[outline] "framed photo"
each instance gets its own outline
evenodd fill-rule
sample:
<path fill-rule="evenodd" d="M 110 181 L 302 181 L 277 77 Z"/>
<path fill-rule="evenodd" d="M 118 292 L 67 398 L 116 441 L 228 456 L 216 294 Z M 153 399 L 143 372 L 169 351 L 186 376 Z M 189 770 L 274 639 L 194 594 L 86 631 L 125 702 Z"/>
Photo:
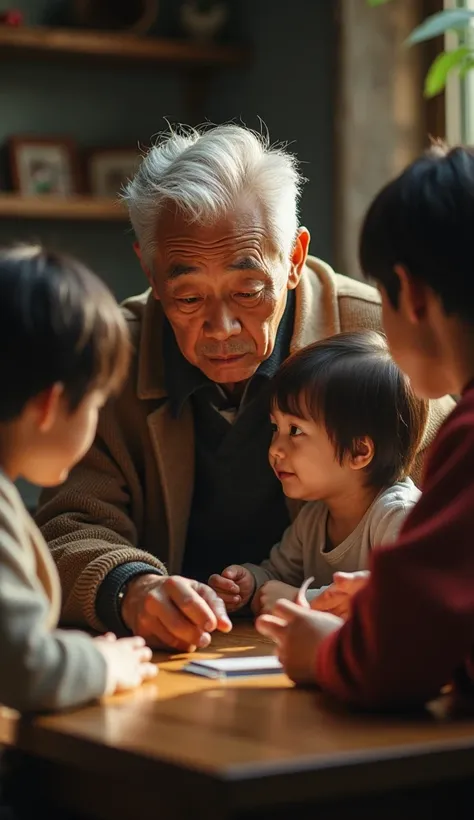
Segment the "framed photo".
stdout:
<path fill-rule="evenodd" d="M 92 150 L 89 155 L 88 166 L 89 187 L 92 194 L 99 197 L 117 198 L 126 182 L 134 176 L 141 159 L 139 148 L 110 148 Z"/>
<path fill-rule="evenodd" d="M 11 175 L 14 189 L 26 196 L 67 196 L 77 193 L 79 189 L 78 156 L 75 144 L 71 139 L 54 137 L 49 138 L 16 136 L 9 139 L 9 148 Z"/>

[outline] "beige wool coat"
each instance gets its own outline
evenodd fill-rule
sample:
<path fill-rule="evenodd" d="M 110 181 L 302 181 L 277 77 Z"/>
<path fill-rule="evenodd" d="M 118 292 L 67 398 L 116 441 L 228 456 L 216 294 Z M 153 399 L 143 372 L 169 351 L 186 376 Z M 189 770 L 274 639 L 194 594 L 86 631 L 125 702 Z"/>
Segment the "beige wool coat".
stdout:
<path fill-rule="evenodd" d="M 42 494 L 37 521 L 56 561 L 63 589 L 63 622 L 104 629 L 95 612 L 96 595 L 105 576 L 118 565 L 132 561 L 143 561 L 171 574 L 180 572 L 193 493 L 194 471 L 194 431 L 192 410 L 189 402 L 177 420 L 171 414 L 164 381 L 162 346 L 163 313 L 160 305 L 149 292 L 127 301 L 124 307 L 136 352 L 128 381 L 120 397 L 102 410 L 96 442 L 81 464 L 74 469 L 66 483 L 58 489 Z M 339 332 L 361 329 L 381 329 L 380 299 L 376 289 L 336 273 L 326 264 L 310 256 L 296 291 L 295 324 L 290 350 L 295 351 L 312 342 Z M 432 440 L 440 424 L 454 405 L 450 397 L 432 403 L 422 445 L 413 475 L 416 482 L 419 478 L 424 449 Z"/>

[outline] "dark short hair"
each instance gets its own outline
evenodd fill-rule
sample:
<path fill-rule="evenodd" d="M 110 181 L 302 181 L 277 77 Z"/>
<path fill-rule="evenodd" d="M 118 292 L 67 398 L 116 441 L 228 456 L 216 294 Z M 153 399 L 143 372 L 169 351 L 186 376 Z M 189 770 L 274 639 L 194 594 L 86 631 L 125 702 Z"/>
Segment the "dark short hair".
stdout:
<path fill-rule="evenodd" d="M 325 426 L 329 438 L 334 445 L 336 457 L 342 465 L 345 454 L 356 454 L 358 440 L 368 436 L 374 444 L 374 457 L 366 469 L 367 484 L 380 488 L 389 486 L 409 473 L 423 433 L 427 415 L 427 404 L 416 397 L 407 378 L 399 369 L 390 356 L 384 336 L 373 330 L 339 334 L 308 346 L 289 357 L 277 373 L 271 383 L 271 404 L 282 412 L 303 419 L 310 419 Z"/>
<path fill-rule="evenodd" d="M 469 323 L 474 323 L 474 154 L 471 149 L 460 147 L 450 150 L 441 144 L 436 144 L 379 192 L 368 209 L 362 228 L 359 247 L 360 263 L 365 275 L 383 286 L 393 307 L 398 308 L 399 280 L 393 268 L 398 264 L 406 268 L 412 276 L 425 283 L 439 296 L 447 315 L 456 315 Z"/>
<path fill-rule="evenodd" d="M 106 286 L 79 261 L 35 246 L 19 246 L 0 251 L 0 380 L 1 386 L 0 421 L 7 422 L 19 416 L 28 401 L 56 383 L 62 383 L 71 412 L 77 409 L 84 397 L 94 389 L 103 389 L 106 395 L 119 389 L 128 370 L 130 347 L 126 323 L 113 296 Z"/>

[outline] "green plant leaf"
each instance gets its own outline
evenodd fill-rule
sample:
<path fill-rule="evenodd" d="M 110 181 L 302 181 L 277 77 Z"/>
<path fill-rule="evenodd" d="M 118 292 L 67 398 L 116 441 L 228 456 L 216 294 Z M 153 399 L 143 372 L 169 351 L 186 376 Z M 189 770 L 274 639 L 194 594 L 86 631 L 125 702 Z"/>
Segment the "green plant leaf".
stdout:
<path fill-rule="evenodd" d="M 373 7 L 385 4 L 390 1 L 388 0 L 367 0 L 368 5 Z"/>
<path fill-rule="evenodd" d="M 425 79 L 424 92 L 425 97 L 431 98 L 440 92 L 444 89 L 449 72 L 456 67 L 461 67 L 466 59 L 471 53 L 470 49 L 466 46 L 461 46 L 449 52 L 443 52 L 437 56 L 431 65 Z"/>
<path fill-rule="evenodd" d="M 413 45 L 439 36 L 452 29 L 456 30 L 466 27 L 474 16 L 474 10 L 460 9 L 452 9 L 443 11 L 430 16 L 425 21 L 415 28 L 406 41 L 406 45 Z"/>
<path fill-rule="evenodd" d="M 461 79 L 465 78 L 466 74 L 474 68 L 474 53 L 471 51 L 469 55 L 464 59 L 459 71 L 459 75 Z"/>

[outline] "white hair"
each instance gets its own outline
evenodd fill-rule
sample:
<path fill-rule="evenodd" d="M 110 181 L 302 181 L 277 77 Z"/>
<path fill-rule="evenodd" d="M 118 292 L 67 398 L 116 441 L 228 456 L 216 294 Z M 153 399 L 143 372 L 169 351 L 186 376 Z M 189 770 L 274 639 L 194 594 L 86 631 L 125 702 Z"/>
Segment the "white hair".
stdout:
<path fill-rule="evenodd" d="M 269 232 L 278 251 L 287 259 L 290 255 L 298 230 L 298 200 L 303 179 L 300 175 L 295 157 L 284 147 L 270 145 L 269 138 L 242 126 L 228 124 L 219 126 L 196 129 L 181 126 L 161 136 L 144 157 L 135 176 L 125 187 L 123 197 L 128 206 L 130 218 L 145 264 L 152 270 L 158 239 L 156 235 L 157 222 L 161 212 L 172 204 L 192 223 L 209 225 L 232 212 L 243 197 L 254 198 L 263 208 Z"/>

